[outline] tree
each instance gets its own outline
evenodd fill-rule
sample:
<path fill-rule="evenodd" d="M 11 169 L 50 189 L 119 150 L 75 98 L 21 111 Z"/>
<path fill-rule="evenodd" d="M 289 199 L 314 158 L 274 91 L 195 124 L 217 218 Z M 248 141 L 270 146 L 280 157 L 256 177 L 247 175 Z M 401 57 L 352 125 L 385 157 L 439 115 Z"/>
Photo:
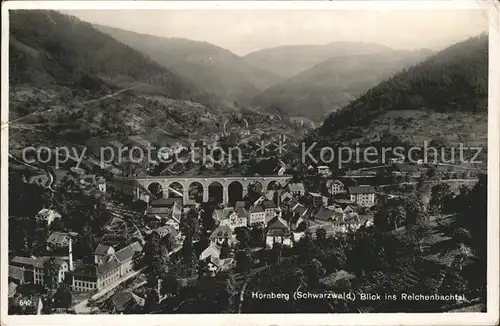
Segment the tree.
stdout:
<path fill-rule="evenodd" d="M 163 237 L 162 237 L 160 241 L 160 245 L 164 247 L 168 252 L 171 252 L 173 249 L 173 244 L 174 244 L 171 236 L 170 233 L 168 233 Z"/>
<path fill-rule="evenodd" d="M 166 274 L 168 270 L 168 265 L 170 261 L 167 248 L 160 244 L 160 240 L 158 235 L 156 233 L 152 233 L 147 239 L 143 250 L 144 254 L 143 259 L 143 266 L 146 267 L 144 272 L 147 276 L 149 285 L 157 284 L 157 280 L 163 278 Z"/>
<path fill-rule="evenodd" d="M 439 174 L 435 167 L 430 167 L 426 172 L 426 179 L 431 180 L 439 180 Z"/>
<path fill-rule="evenodd" d="M 243 249 L 246 248 L 248 248 L 250 237 L 250 233 L 247 227 L 240 227 L 235 229 L 236 237 L 239 243 L 239 247 Z"/>
<path fill-rule="evenodd" d="M 216 225 L 216 223 L 213 217 L 214 207 L 205 203 L 202 204 L 201 215 L 201 220 L 203 228 L 206 231 L 210 231 L 214 229 Z"/>
<path fill-rule="evenodd" d="M 455 263 L 459 271 L 462 271 L 464 265 L 467 259 L 468 259 L 474 256 L 473 252 L 471 248 L 461 243 L 460 245 L 459 243 L 459 251 L 457 255 L 454 263 Z"/>
<path fill-rule="evenodd" d="M 229 257 L 230 251 L 230 250 L 227 238 L 223 243 L 222 243 L 221 247 L 220 256 L 220 258 L 224 259 L 228 257 Z"/>
<path fill-rule="evenodd" d="M 56 287 L 58 283 L 58 276 L 59 272 L 58 267 L 56 261 L 54 257 L 50 257 L 47 261 L 45 261 L 43 266 L 44 274 L 44 284 L 47 290 L 51 293 L 53 292 L 53 291 Z"/>
<path fill-rule="evenodd" d="M 320 243 L 320 244 L 325 242 L 326 241 L 326 237 L 327 233 L 325 229 L 321 227 L 316 230 L 316 234 L 317 242 Z"/>
<path fill-rule="evenodd" d="M 431 235 L 431 233 L 428 227 L 424 225 L 414 225 L 409 229 L 407 234 L 411 242 L 416 244 L 418 250 L 421 254 L 423 251 L 423 240 L 427 237 Z"/>
<path fill-rule="evenodd" d="M 388 200 L 385 204 L 384 203 L 375 215 L 374 219 L 375 225 L 379 230 L 384 231 L 392 230 L 396 229 L 405 224 L 406 220 L 406 211 L 404 208 L 404 203 L 398 198 Z"/>
<path fill-rule="evenodd" d="M 193 240 L 190 238 L 186 237 L 184 240 L 181 251 L 184 262 L 190 266 L 196 266 L 196 260 L 197 258 L 194 251 Z"/>
<path fill-rule="evenodd" d="M 406 212 L 406 226 L 409 227 L 426 222 L 428 218 L 427 212 L 425 210 L 423 203 L 415 196 L 411 196 L 403 200 L 403 205 Z"/>
<path fill-rule="evenodd" d="M 253 247 L 264 247 L 265 245 L 265 240 L 266 238 L 265 231 L 264 227 L 260 224 L 253 226 L 250 232 L 250 245 Z"/>
<path fill-rule="evenodd" d="M 239 273 L 244 273 L 246 274 L 252 267 L 252 260 L 250 255 L 249 252 L 241 250 L 237 252 L 235 256 L 236 262 L 235 270 Z"/>
<path fill-rule="evenodd" d="M 200 229 L 200 224 L 198 220 L 198 212 L 194 209 L 190 209 L 188 212 L 181 217 L 179 228 L 182 234 L 189 238 L 193 239 L 197 239 L 199 237 Z"/>
<path fill-rule="evenodd" d="M 179 289 L 179 282 L 175 276 L 176 275 L 169 274 L 164 278 L 162 279 L 161 288 L 161 292 L 162 294 L 173 293 L 177 293 Z"/>
<path fill-rule="evenodd" d="M 319 260 L 315 258 L 311 258 L 313 259 L 308 259 L 304 266 L 303 265 L 303 269 L 307 277 L 309 282 L 313 285 L 315 285 L 319 284 L 319 279 L 325 276 L 326 271 L 323 267 L 323 266 Z"/>
<path fill-rule="evenodd" d="M 62 308 L 69 309 L 72 305 L 72 295 L 67 285 L 63 285 L 58 288 L 54 296 L 54 307 L 57 308 Z"/>
<path fill-rule="evenodd" d="M 440 214 L 445 212 L 445 209 L 450 202 L 453 197 L 453 195 L 450 184 L 445 183 L 441 183 L 432 187 L 431 192 L 431 197 L 429 203 L 429 212 L 432 214 Z"/>

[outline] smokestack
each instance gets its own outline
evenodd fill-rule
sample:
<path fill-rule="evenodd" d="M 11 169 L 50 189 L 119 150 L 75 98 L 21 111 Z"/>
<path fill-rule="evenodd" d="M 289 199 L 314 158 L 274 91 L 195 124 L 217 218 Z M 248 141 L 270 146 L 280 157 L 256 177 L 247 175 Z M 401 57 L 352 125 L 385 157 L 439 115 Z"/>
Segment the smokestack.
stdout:
<path fill-rule="evenodd" d="M 73 262 L 72 251 L 72 238 L 70 235 L 69 242 L 68 250 L 69 260 L 69 270 L 72 271 L 74 270 Z"/>

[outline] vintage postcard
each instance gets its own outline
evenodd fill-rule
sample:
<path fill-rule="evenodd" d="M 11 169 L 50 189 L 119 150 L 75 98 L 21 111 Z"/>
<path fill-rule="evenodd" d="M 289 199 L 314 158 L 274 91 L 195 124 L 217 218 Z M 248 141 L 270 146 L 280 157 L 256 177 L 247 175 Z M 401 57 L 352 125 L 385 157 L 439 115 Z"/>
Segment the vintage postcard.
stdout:
<path fill-rule="evenodd" d="M 493 325 L 499 323 L 499 182 L 500 44 L 499 29 L 500 5 L 493 1 L 296 1 L 290 2 L 240 1 L 228 2 L 153 1 L 15 1 L 2 3 L 1 218 L 1 325 L 369 325 Z"/>

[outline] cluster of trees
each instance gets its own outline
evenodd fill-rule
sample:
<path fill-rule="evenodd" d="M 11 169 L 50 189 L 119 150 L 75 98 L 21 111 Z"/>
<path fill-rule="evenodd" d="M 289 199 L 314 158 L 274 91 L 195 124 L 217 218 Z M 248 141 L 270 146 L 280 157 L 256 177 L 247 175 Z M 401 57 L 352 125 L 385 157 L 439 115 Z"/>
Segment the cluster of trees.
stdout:
<path fill-rule="evenodd" d="M 88 75 L 93 76 L 106 75 L 112 80 L 116 79 L 116 83 L 128 80 L 145 82 L 149 86 L 148 91 L 156 92 L 169 97 L 190 99 L 196 98 L 202 101 L 209 101 L 211 97 L 193 86 L 165 68 L 153 62 L 137 51 L 119 42 L 110 36 L 97 30 L 89 23 L 81 21 L 73 16 L 65 15 L 56 11 L 40 10 L 15 11 L 11 18 L 11 36 L 17 40 L 11 43 L 10 79 L 13 84 L 36 82 L 36 72 L 41 76 L 47 76 L 53 84 L 83 84 L 77 87 L 85 87 L 86 83 L 78 83 L 83 76 Z M 17 44 L 22 44 L 45 54 L 41 59 L 44 65 L 37 65 L 32 56 Z M 91 91 L 95 91 L 95 87 L 91 87 Z"/>
<path fill-rule="evenodd" d="M 377 228 L 382 231 L 388 231 L 397 229 L 404 226 L 409 227 L 427 222 L 428 214 L 423 204 L 417 196 L 413 195 L 405 198 L 400 197 L 389 199 L 379 207 L 374 217 L 374 221 Z"/>
<path fill-rule="evenodd" d="M 345 131 L 347 126 L 365 126 L 370 124 L 372 120 L 389 110 L 417 110 L 422 109 L 442 111 L 459 110 L 477 112 L 485 112 L 487 108 L 488 42 L 488 35 L 483 35 L 458 43 L 440 52 L 423 62 L 409 69 L 405 69 L 388 80 L 369 90 L 363 95 L 343 108 L 331 114 L 317 131 L 317 135 L 330 138 L 333 130 Z M 311 134 L 311 139 L 318 139 L 321 137 L 315 137 Z M 345 137 L 349 136 L 344 132 Z"/>
<path fill-rule="evenodd" d="M 92 192 L 85 191 L 70 178 L 64 177 L 54 193 L 47 189 L 34 185 L 23 183 L 21 179 L 14 175 L 11 175 L 9 187 L 9 249 L 11 253 L 26 256 L 44 254 L 46 246 L 46 242 L 50 233 L 54 231 L 69 232 L 78 232 L 78 237 L 75 241 L 73 252 L 75 258 L 91 258 L 99 237 L 104 234 L 104 227 L 110 220 L 111 216 L 105 206 L 105 196 Z M 62 217 L 53 221 L 49 226 L 44 220 L 36 220 L 35 216 L 43 208 L 52 209 L 59 213 Z"/>

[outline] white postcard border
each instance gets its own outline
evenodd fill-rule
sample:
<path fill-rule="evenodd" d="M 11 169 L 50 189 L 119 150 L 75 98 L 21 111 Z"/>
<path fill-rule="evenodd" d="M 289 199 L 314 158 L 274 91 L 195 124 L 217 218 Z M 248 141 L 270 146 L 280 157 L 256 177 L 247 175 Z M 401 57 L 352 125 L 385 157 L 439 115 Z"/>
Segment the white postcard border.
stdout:
<path fill-rule="evenodd" d="M 171 1 L 167 2 L 143 1 L 12 1 L 2 3 L 2 72 L 1 149 L 1 199 L 0 203 L 1 215 L 1 294 L 1 325 L 142 325 L 194 325 L 198 324 L 237 325 L 387 325 L 401 324 L 410 325 L 438 324 L 443 325 L 478 325 L 497 324 L 499 319 L 499 173 L 500 166 L 499 151 L 500 76 L 499 72 L 500 44 L 499 19 L 500 5 L 492 1 L 311 1 L 234 1 L 230 2 L 202 1 Z M 8 232 L 8 165 L 8 129 L 6 125 L 8 118 L 8 9 L 116 9 L 136 10 L 140 9 L 199 10 L 244 9 L 331 10 L 340 10 L 345 9 L 360 10 L 454 10 L 482 9 L 490 23 L 489 34 L 489 73 L 488 156 L 488 274 L 487 313 L 431 313 L 331 314 L 250 314 L 244 315 L 232 314 L 162 315 L 62 315 L 7 316 Z"/>

